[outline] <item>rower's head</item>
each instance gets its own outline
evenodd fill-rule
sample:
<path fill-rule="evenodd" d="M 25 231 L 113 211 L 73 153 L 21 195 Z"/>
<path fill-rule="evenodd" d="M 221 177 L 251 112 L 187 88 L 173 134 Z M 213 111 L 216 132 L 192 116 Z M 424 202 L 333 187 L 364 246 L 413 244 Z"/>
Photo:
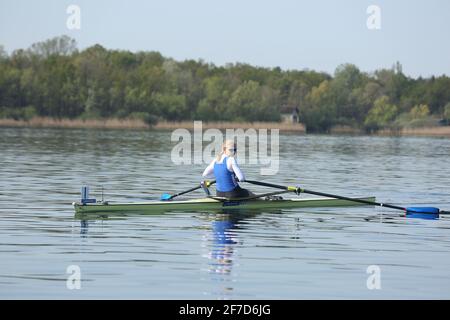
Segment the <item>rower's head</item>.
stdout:
<path fill-rule="evenodd" d="M 237 150 L 235 142 L 232 140 L 225 140 L 222 146 L 220 154 L 216 157 L 219 161 L 221 157 L 224 153 L 227 157 L 234 157 L 236 154 Z"/>

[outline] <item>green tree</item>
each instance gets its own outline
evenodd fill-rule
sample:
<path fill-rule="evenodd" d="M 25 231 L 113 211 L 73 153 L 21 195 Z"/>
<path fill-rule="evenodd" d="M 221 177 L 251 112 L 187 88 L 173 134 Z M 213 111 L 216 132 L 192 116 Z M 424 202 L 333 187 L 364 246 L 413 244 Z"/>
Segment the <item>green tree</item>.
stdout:
<path fill-rule="evenodd" d="M 336 105 L 332 94 L 330 81 L 324 80 L 318 87 L 314 87 L 308 95 L 306 105 L 301 109 L 300 116 L 306 127 L 307 132 L 328 132 L 331 127 L 336 123 Z"/>
<path fill-rule="evenodd" d="M 422 97 L 422 103 L 426 103 L 429 107 L 431 113 L 436 114 L 442 114 L 444 111 L 445 102 L 450 101 L 450 78 L 445 76 L 436 78 L 432 77 L 427 81 L 425 91 Z"/>
<path fill-rule="evenodd" d="M 258 109 L 260 108 L 261 98 L 261 90 L 259 84 L 252 80 L 250 80 L 245 82 L 236 89 L 232 94 L 229 102 L 229 106 L 226 111 L 228 118 L 233 118 L 239 121 L 253 121 L 257 119 Z"/>
<path fill-rule="evenodd" d="M 35 54 L 43 58 L 47 58 L 52 55 L 71 55 L 77 51 L 77 44 L 75 40 L 65 35 L 53 38 L 45 41 L 32 44 L 29 50 L 32 54 Z"/>
<path fill-rule="evenodd" d="M 375 71 L 375 78 L 381 85 L 383 89 L 383 94 L 389 97 L 393 103 L 398 103 L 405 91 L 409 90 L 410 83 L 409 79 L 402 73 L 402 69 L 401 65 L 396 65 L 391 70 L 385 69 Z"/>
<path fill-rule="evenodd" d="M 364 123 L 366 130 L 371 131 L 375 131 L 388 125 L 394 120 L 398 113 L 398 109 L 395 105 L 390 103 L 388 96 L 382 96 L 375 101 L 373 107 L 369 112 L 366 118 Z"/>
<path fill-rule="evenodd" d="M 4 49 L 4 46 L 2 45 L 0 45 L 0 63 L 4 61 L 8 58 L 8 54 L 7 53 Z"/>
<path fill-rule="evenodd" d="M 376 81 L 369 80 L 366 84 L 360 87 L 354 89 L 351 94 L 350 98 L 354 107 L 354 118 L 358 124 L 363 124 L 367 114 L 373 105 L 373 102 L 378 99 L 381 95 L 382 88 Z"/>
<path fill-rule="evenodd" d="M 338 67 L 335 72 L 334 78 L 330 84 L 330 93 L 336 106 L 336 114 L 338 121 L 342 121 L 344 119 L 350 120 L 358 118 L 356 102 L 354 98 L 354 92 L 362 87 L 365 77 L 355 65 L 351 64 L 345 64 Z"/>
<path fill-rule="evenodd" d="M 444 110 L 444 111 L 443 115 L 445 120 L 450 120 L 450 102 L 449 102 L 445 105 Z"/>
<path fill-rule="evenodd" d="M 277 111 L 276 106 L 277 94 L 269 88 L 260 86 L 257 82 L 251 80 L 245 82 L 236 89 L 232 94 L 229 102 L 229 106 L 225 112 L 228 116 L 228 118 L 240 121 L 248 121 L 252 122 L 257 121 L 275 121 L 279 120 L 279 114 Z"/>
<path fill-rule="evenodd" d="M 93 87 L 88 90 L 88 94 L 85 106 L 85 116 L 89 118 L 97 118 L 101 117 L 103 113 L 102 110 L 105 93 L 102 88 L 97 87 Z"/>
<path fill-rule="evenodd" d="M 217 76 L 213 76 L 204 80 L 203 84 L 204 90 L 203 99 L 201 99 L 198 105 L 197 112 L 197 117 L 202 120 L 232 120 L 226 112 L 227 105 L 230 98 L 230 94 L 228 86 L 226 80 L 221 77 Z"/>
<path fill-rule="evenodd" d="M 186 100 L 184 96 L 175 94 L 164 94 L 156 93 L 153 97 L 154 102 L 156 109 L 160 111 L 161 115 L 168 120 L 174 120 L 176 121 L 183 120 L 186 114 L 187 110 Z"/>
<path fill-rule="evenodd" d="M 412 108 L 410 112 L 412 119 L 421 119 L 425 118 L 429 115 L 430 111 L 427 105 L 421 104 L 422 105 L 417 105 Z"/>
<path fill-rule="evenodd" d="M 297 107 L 301 107 L 305 105 L 306 103 L 306 98 L 310 90 L 310 89 L 307 84 L 303 81 L 298 80 L 294 80 L 291 85 L 290 87 L 289 94 L 287 98 L 287 102 L 286 104 L 289 108 L 290 109 L 285 111 L 293 110 L 293 108 Z"/>

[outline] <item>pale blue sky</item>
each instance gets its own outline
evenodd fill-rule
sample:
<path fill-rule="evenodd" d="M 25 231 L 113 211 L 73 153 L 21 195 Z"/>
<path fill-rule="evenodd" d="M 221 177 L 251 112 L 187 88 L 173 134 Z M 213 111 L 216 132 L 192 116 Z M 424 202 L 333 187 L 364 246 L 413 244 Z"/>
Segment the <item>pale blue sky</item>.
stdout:
<path fill-rule="evenodd" d="M 97 43 L 111 49 L 142 50 L 154 50 L 178 60 L 191 59 L 200 59 L 220 65 L 230 62 L 245 62 L 254 65 L 269 67 L 279 66 L 284 69 L 310 69 L 332 73 L 340 63 L 354 63 L 361 69 L 368 72 L 385 67 L 389 67 L 397 60 L 403 64 L 403 71 L 411 77 L 450 74 L 450 0 L 312 0 L 308 1 L 294 0 L 188 0 L 141 1 L 135 0 L 122 1 L 106 0 L 0 0 L 0 42 L 8 52 L 18 48 L 28 48 L 32 43 L 60 35 L 66 34 L 76 39 L 80 50 Z M 81 9 L 81 30 L 68 30 L 66 26 L 67 15 L 66 10 L 69 4 L 77 4 Z M 369 30 L 366 25 L 368 5 L 377 4 L 381 9 L 381 30 Z"/>

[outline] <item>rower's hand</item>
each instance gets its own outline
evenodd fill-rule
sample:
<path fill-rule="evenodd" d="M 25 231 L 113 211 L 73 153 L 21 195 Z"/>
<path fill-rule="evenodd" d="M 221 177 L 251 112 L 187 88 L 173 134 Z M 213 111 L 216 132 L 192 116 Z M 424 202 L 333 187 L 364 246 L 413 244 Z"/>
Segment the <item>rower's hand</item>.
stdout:
<path fill-rule="evenodd" d="M 288 186 L 287 189 L 289 191 L 291 191 L 298 195 L 303 192 L 301 187 L 297 186 Z"/>
<path fill-rule="evenodd" d="M 208 188 L 209 187 L 212 185 L 212 181 L 206 180 L 205 180 L 201 182 L 201 184 Z"/>

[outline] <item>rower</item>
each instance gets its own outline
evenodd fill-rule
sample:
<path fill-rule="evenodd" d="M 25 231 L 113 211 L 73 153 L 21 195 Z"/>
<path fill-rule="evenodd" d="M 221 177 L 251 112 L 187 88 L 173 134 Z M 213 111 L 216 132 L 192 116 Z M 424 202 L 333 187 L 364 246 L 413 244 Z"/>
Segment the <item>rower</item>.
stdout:
<path fill-rule="evenodd" d="M 252 196 L 254 194 L 249 191 L 240 187 L 237 181 L 241 182 L 245 181 L 245 177 L 238 165 L 235 157 L 237 150 L 236 145 L 233 140 L 226 140 L 222 145 L 221 151 L 203 172 L 203 177 L 208 179 L 212 178 L 216 178 L 216 193 L 218 197 L 229 198 L 244 198 Z"/>

